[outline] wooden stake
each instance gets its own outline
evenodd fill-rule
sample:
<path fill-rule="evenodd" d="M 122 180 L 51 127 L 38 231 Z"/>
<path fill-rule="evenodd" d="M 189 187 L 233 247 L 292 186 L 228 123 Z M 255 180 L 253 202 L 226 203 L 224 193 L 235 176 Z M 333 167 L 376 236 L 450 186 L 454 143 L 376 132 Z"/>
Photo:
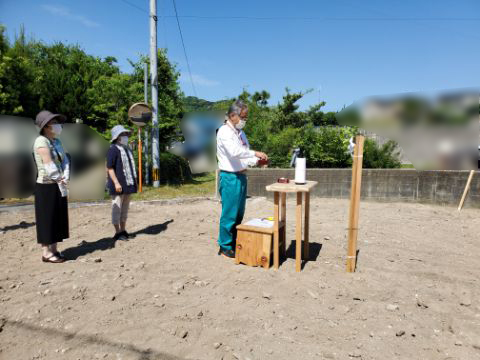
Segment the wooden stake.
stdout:
<path fill-rule="evenodd" d="M 142 146 L 141 129 L 142 128 L 138 127 L 138 177 L 139 181 L 138 184 L 138 189 L 141 194 L 142 191 L 142 181 L 143 183 L 142 174 Z"/>
<path fill-rule="evenodd" d="M 359 209 L 360 201 L 361 179 L 363 163 L 363 155 L 364 135 L 357 135 L 356 140 L 356 144 L 354 149 L 354 153 L 352 171 L 351 198 L 349 215 L 348 234 L 347 270 L 347 272 L 354 272 L 356 267 L 356 262 L 357 240 L 358 231 Z"/>
<path fill-rule="evenodd" d="M 471 170 L 469 176 L 464 190 L 463 195 L 460 202 L 458 207 L 458 211 L 460 211 L 463 207 L 464 202 L 469 191 L 471 184 L 472 179 L 475 171 L 473 170 Z"/>

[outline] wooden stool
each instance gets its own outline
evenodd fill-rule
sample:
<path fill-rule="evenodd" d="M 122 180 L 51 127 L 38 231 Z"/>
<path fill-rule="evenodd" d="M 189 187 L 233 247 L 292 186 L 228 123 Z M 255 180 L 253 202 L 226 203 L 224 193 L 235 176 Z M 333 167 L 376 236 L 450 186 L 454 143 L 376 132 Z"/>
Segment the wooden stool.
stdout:
<path fill-rule="evenodd" d="M 302 193 L 305 193 L 305 222 L 304 226 L 303 257 L 307 261 L 309 257 L 309 223 L 310 201 L 310 190 L 318 183 L 315 181 L 308 181 L 303 185 L 297 185 L 293 182 L 289 183 L 275 183 L 267 186 L 265 190 L 274 192 L 274 268 L 278 270 L 279 264 L 280 253 L 285 257 L 285 243 L 281 245 L 279 241 L 280 237 L 280 225 L 283 224 L 283 232 L 285 232 L 286 212 L 286 193 L 296 193 L 297 202 L 296 209 L 296 264 L 295 268 L 298 273 L 301 269 L 302 249 Z"/>
<path fill-rule="evenodd" d="M 274 229 L 273 227 L 268 228 L 246 225 L 237 225 L 237 234 L 235 258 L 235 263 L 237 264 L 242 263 L 251 266 L 261 266 L 267 269 L 270 267 L 270 262 L 272 258 Z M 279 232 L 280 236 L 279 241 L 285 249 L 285 225 L 283 222 L 279 227 Z"/>

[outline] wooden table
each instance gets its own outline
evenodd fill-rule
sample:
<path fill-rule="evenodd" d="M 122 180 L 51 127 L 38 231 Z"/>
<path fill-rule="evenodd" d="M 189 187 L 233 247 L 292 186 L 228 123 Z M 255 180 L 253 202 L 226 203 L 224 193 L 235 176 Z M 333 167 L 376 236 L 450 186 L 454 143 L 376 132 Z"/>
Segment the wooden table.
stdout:
<path fill-rule="evenodd" d="M 296 207 L 296 251 L 295 249 L 296 265 L 295 267 L 297 272 L 301 271 L 302 249 L 302 199 L 304 193 L 305 199 L 304 225 L 303 258 L 308 261 L 309 255 L 309 223 L 310 201 L 310 190 L 318 183 L 315 181 L 308 181 L 303 185 L 296 185 L 292 180 L 289 184 L 280 183 L 276 183 L 266 186 L 266 190 L 270 192 L 274 192 L 274 268 L 278 269 L 279 265 L 280 249 L 279 241 L 280 235 L 280 223 L 286 224 L 286 193 L 296 193 L 297 200 Z M 285 256 L 285 245 L 286 241 L 284 241 L 282 247 L 282 256 Z M 283 231 L 287 228 L 285 224 Z"/>

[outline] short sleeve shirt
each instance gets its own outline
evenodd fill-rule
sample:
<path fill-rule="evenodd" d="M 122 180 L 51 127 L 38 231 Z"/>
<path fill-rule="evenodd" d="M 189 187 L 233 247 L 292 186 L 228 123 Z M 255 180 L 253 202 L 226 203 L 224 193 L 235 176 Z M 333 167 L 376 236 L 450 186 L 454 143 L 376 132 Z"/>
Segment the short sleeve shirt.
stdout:
<path fill-rule="evenodd" d="M 42 183 L 46 184 L 55 183 L 55 181 L 49 179 L 43 163 L 43 160 L 38 151 L 39 148 L 47 148 L 50 150 L 51 158 L 61 173 L 63 171 L 65 162 L 68 162 L 68 159 L 66 155 L 62 145 L 59 139 L 55 139 L 51 141 L 46 137 L 41 135 L 36 138 L 33 147 L 33 151 L 36 164 L 37 168 L 37 183 Z"/>
<path fill-rule="evenodd" d="M 137 188 L 136 181 L 134 185 L 127 185 L 123 169 L 123 165 L 121 157 L 120 151 L 115 144 L 112 144 L 109 149 L 107 153 L 107 157 L 106 166 L 109 169 L 113 169 L 118 180 L 122 188 L 122 194 L 131 194 L 137 192 Z M 107 185 L 110 195 L 120 195 L 115 191 L 115 186 L 109 175 L 108 178 Z M 129 159 L 128 164 L 132 170 L 135 165 L 130 162 Z"/>

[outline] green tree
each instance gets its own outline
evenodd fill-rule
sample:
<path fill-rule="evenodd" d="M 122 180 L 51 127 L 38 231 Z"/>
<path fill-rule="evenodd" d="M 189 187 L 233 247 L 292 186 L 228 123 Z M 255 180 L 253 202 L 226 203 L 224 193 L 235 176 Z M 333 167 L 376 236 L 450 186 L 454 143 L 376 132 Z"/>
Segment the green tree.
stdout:
<path fill-rule="evenodd" d="M 34 70 L 31 63 L 31 57 L 33 41 L 27 41 L 23 27 L 21 28 L 20 33 L 16 38 L 12 46 L 10 45 L 5 33 L 5 28 L 0 26 L 0 113 L 4 114 L 30 116 L 37 108 L 34 93 L 34 81 L 35 79 Z"/>
<path fill-rule="evenodd" d="M 133 103 L 143 101 L 143 88 L 142 84 L 135 82 L 129 74 L 115 74 L 111 76 L 102 76 L 93 82 L 92 86 L 87 91 L 87 96 L 89 101 L 92 105 L 92 111 L 87 118 L 87 123 L 89 124 L 108 139 L 109 135 L 108 130 L 114 126 L 119 124 L 131 126 L 128 120 L 128 109 Z"/>
<path fill-rule="evenodd" d="M 315 126 L 321 126 L 325 125 L 324 122 L 324 114 L 321 110 L 321 108 L 327 103 L 323 102 L 314 105 L 309 108 L 306 112 L 307 123 L 313 124 Z"/>
<path fill-rule="evenodd" d="M 180 74 L 174 65 L 168 59 L 166 49 L 158 49 L 157 73 L 158 89 L 158 114 L 159 132 L 160 146 L 164 148 L 169 141 L 176 137 L 179 130 L 180 121 L 184 114 L 184 106 L 183 102 L 184 96 L 180 88 L 178 81 Z M 133 68 L 133 81 L 142 84 L 144 80 L 144 64 L 146 61 L 149 65 L 148 57 L 142 55 L 137 62 L 129 61 Z"/>
<path fill-rule="evenodd" d="M 401 162 L 399 159 L 399 153 L 396 142 L 392 140 L 388 141 L 381 146 L 380 147 L 374 139 L 365 139 L 364 147 L 363 168 L 401 168 Z"/>
<path fill-rule="evenodd" d="M 350 137 L 357 131 L 353 128 L 335 127 L 323 127 L 315 128 L 310 124 L 303 129 L 302 134 L 296 145 L 304 150 L 305 155 L 307 159 L 307 167 L 312 168 L 343 168 L 351 165 L 351 157 L 347 150 Z"/>
<path fill-rule="evenodd" d="M 269 157 L 271 167 L 289 167 L 292 151 L 295 147 L 295 144 L 299 143 L 302 129 L 289 126 L 276 133 L 270 133 L 267 138 L 266 142 L 262 144 L 258 150 L 265 151 Z"/>
<path fill-rule="evenodd" d="M 37 69 L 36 74 L 35 89 L 39 108 L 48 109 L 65 114 L 70 119 L 80 118 L 88 124 L 95 127 L 95 123 L 89 123 L 91 111 L 95 100 L 88 97 L 88 91 L 96 80 L 105 76 L 113 76 L 119 73 L 118 67 L 112 64 L 110 59 L 104 60 L 88 55 L 79 47 L 57 43 L 51 46 L 37 44 L 34 49 L 33 62 Z"/>
<path fill-rule="evenodd" d="M 87 97 L 87 90 L 91 87 L 94 80 L 104 75 L 110 76 L 119 72 L 118 68 L 114 63 L 116 58 L 110 57 L 103 61 L 96 57 L 88 55 L 79 47 L 58 43 L 47 45 L 33 39 L 27 40 L 23 27 L 11 47 L 2 28 L 0 36 L 0 85 L 0 111 L 5 114 L 19 115 L 33 118 L 41 109 L 48 109 L 55 112 L 61 112 L 71 119 L 78 118 L 85 120 L 91 111 L 91 105 Z"/>
<path fill-rule="evenodd" d="M 247 125 L 245 129 L 245 132 L 248 137 L 251 147 L 256 150 L 262 150 L 265 146 L 271 133 L 272 126 L 274 126 L 276 119 L 275 112 L 268 108 L 256 102 L 252 99 L 249 103 L 249 112 Z"/>
<path fill-rule="evenodd" d="M 306 125 L 308 121 L 307 115 L 303 112 L 296 111 L 300 108 L 296 101 L 301 99 L 307 93 L 311 92 L 311 90 L 307 90 L 306 92 L 291 93 L 289 88 L 286 88 L 286 93 L 283 97 L 283 101 L 278 105 L 276 109 L 278 113 L 277 129 L 281 130 L 289 126 L 296 128 L 300 128 Z"/>
<path fill-rule="evenodd" d="M 264 90 L 260 92 L 255 92 L 252 96 L 252 101 L 256 103 L 257 105 L 262 106 L 266 106 L 268 103 L 268 99 L 270 98 L 270 94 L 265 90 Z"/>
<path fill-rule="evenodd" d="M 324 114 L 323 119 L 323 125 L 326 126 L 337 126 L 339 125 L 336 114 L 335 112 L 328 112 Z"/>
<path fill-rule="evenodd" d="M 7 38 L 5 35 L 5 30 L 6 30 L 5 26 L 4 26 L 0 24 L 0 56 L 2 56 L 9 48 L 9 43 Z"/>

